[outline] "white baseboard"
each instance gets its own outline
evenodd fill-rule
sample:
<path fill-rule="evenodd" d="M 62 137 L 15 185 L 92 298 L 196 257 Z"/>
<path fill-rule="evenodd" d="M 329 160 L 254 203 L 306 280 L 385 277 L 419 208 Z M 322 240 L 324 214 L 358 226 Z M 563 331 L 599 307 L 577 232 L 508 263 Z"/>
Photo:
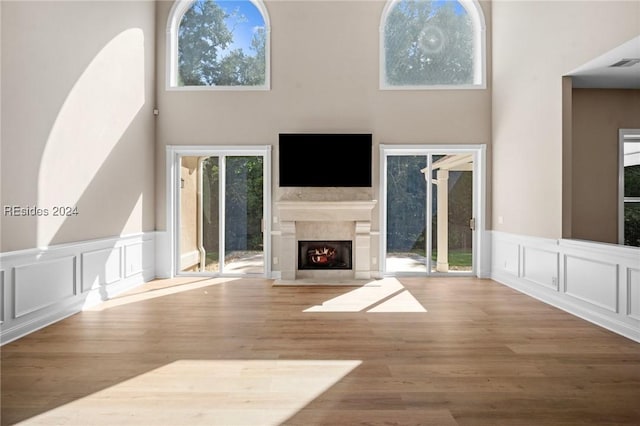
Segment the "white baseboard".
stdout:
<path fill-rule="evenodd" d="M 155 277 L 155 232 L 65 244 L 36 249 L 24 250 L 0 254 L 0 323 L 0 343 L 4 344 L 103 301 L 152 279 Z"/>
<path fill-rule="evenodd" d="M 640 249 L 585 241 L 545 239 L 492 231 L 492 279 L 558 308 L 640 343 Z"/>

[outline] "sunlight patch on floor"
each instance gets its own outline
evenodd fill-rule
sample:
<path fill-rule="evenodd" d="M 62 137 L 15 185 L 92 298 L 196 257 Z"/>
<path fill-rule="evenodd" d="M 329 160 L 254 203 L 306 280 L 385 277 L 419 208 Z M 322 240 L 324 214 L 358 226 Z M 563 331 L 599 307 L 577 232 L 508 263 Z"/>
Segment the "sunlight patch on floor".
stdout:
<path fill-rule="evenodd" d="M 54 409 L 20 423 L 22 425 L 156 425 L 209 425 L 280 425 L 338 382 L 361 364 L 361 360 L 179 360 Z"/>
<path fill-rule="evenodd" d="M 423 305 L 406 289 L 389 299 L 378 304 L 367 311 L 368 312 L 392 313 L 397 312 L 427 312 Z"/>
<path fill-rule="evenodd" d="M 122 294 L 95 306 L 88 306 L 83 309 L 85 311 L 101 311 L 115 307 L 166 296 L 186 291 L 190 291 L 237 280 L 239 278 L 216 278 L 187 277 L 168 280 L 154 280 L 128 292 Z"/>
<path fill-rule="evenodd" d="M 369 312 L 395 312 L 399 313 L 414 312 L 427 312 L 423 305 L 395 278 L 386 278 L 368 284 L 326 301 L 319 305 L 314 306 L 303 311 L 304 312 L 360 312 L 364 311 Z"/>

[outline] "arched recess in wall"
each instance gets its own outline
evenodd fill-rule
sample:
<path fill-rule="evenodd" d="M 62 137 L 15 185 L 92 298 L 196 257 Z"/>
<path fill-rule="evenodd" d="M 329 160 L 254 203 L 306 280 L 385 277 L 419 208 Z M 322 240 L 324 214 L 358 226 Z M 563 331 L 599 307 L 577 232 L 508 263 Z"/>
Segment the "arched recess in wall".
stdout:
<path fill-rule="evenodd" d="M 168 89 L 211 90 L 270 90 L 270 21 L 266 7 L 261 0 L 241 0 L 230 2 L 219 0 L 177 0 L 170 11 L 167 24 L 166 59 L 166 85 Z"/>
<path fill-rule="evenodd" d="M 380 88 L 394 90 L 433 89 L 473 89 L 486 87 L 486 29 L 483 11 L 478 1 L 474 0 L 445 1 L 441 0 L 389 0 L 383 10 L 380 26 Z"/>

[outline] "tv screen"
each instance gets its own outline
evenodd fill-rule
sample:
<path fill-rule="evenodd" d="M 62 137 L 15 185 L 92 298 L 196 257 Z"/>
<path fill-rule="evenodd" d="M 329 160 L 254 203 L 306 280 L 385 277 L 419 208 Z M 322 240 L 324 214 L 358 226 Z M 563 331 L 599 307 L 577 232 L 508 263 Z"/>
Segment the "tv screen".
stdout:
<path fill-rule="evenodd" d="M 358 133 L 346 134 L 282 133 L 279 136 L 279 186 L 284 187 L 372 187 L 372 135 Z"/>

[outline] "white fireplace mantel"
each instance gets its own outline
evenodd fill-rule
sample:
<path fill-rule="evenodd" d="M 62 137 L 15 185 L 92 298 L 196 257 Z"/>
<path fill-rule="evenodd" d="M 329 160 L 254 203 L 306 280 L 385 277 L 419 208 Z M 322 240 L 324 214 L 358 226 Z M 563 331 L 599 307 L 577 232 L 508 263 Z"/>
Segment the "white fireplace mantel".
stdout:
<path fill-rule="evenodd" d="M 275 203 L 279 210 L 280 222 L 293 221 L 371 221 L 371 213 L 378 200 L 360 201 L 301 201 L 282 201 Z"/>
<path fill-rule="evenodd" d="M 297 276 L 297 244 L 296 223 L 305 222 L 353 222 L 354 247 L 353 260 L 353 278 L 360 279 L 369 279 L 371 275 L 371 228 L 372 212 L 378 200 L 317 201 L 296 200 L 275 202 L 278 210 L 281 233 L 281 251 L 280 255 L 281 275 L 283 280 L 295 280 Z"/>

